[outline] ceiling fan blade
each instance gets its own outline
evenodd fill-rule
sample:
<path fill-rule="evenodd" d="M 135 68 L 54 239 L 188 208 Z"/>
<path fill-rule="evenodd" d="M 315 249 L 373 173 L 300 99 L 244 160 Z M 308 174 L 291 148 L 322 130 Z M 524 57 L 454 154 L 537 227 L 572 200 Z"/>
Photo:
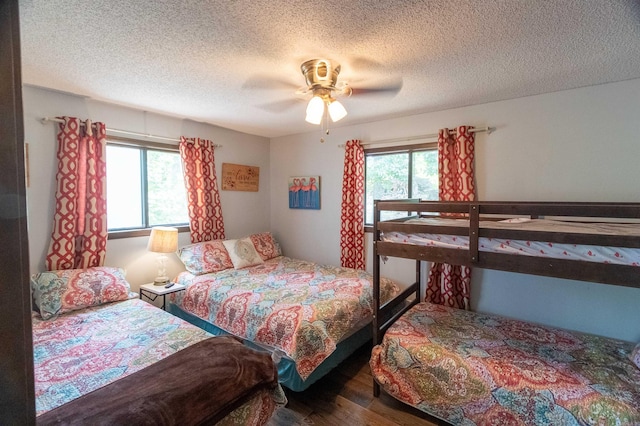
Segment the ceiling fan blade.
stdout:
<path fill-rule="evenodd" d="M 270 102 L 258 105 L 257 107 L 266 111 L 273 112 L 282 112 L 303 104 L 304 100 L 297 98 L 288 99 L 279 101 Z"/>
<path fill-rule="evenodd" d="M 377 94 L 390 95 L 392 96 L 398 93 L 402 88 L 403 84 L 402 79 L 393 81 L 389 81 L 385 83 L 374 85 L 366 86 L 352 87 L 352 95 L 363 96 L 361 95 Z"/>
<path fill-rule="evenodd" d="M 255 75 L 251 76 L 243 83 L 242 88 L 245 89 L 278 90 L 286 89 L 284 90 L 295 90 L 299 88 L 299 85 L 298 85 L 286 80 L 271 76 L 263 75 Z"/>
<path fill-rule="evenodd" d="M 351 67 L 355 72 L 359 72 L 374 69 L 378 69 L 384 65 L 375 59 L 367 58 L 363 56 L 355 56 L 348 61 Z"/>

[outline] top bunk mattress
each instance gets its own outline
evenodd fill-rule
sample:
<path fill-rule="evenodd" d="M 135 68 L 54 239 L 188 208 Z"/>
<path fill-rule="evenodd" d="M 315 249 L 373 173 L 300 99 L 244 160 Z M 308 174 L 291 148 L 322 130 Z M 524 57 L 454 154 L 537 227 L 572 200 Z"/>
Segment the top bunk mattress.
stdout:
<path fill-rule="evenodd" d="M 615 264 L 633 266 L 640 266 L 640 248 L 603 246 L 586 244 L 571 244 L 540 241 L 481 237 L 478 240 L 478 250 L 493 253 L 520 255 Z M 640 237 L 640 224 L 571 222 L 546 219 L 517 218 L 498 221 L 480 221 L 480 228 L 501 230 L 514 230 L 576 234 L 607 235 Z M 407 233 L 396 231 L 387 231 L 382 234 L 382 241 L 421 246 L 469 250 L 469 236 L 464 236 L 433 233 Z M 464 228 L 469 228 L 469 221 L 465 219 L 427 218 L 417 218 L 404 221 L 403 224 L 410 224 Z"/>

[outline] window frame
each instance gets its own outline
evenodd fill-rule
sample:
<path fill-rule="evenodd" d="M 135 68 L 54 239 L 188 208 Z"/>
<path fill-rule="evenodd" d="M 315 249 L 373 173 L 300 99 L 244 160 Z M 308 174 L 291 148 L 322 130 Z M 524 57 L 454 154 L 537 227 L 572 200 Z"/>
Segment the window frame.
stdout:
<path fill-rule="evenodd" d="M 366 223 L 366 200 L 367 188 L 366 181 L 367 159 L 372 156 L 402 153 L 408 153 L 408 174 L 407 178 L 408 190 L 408 198 L 412 198 L 413 182 L 413 152 L 438 150 L 438 142 L 426 142 L 422 143 L 390 146 L 389 146 L 385 147 L 367 148 L 364 149 L 365 163 L 364 172 L 365 170 L 364 195 L 365 208 L 364 217 L 364 226 L 365 232 L 373 232 L 373 223 L 369 224 Z"/>
<path fill-rule="evenodd" d="M 152 150 L 179 153 L 179 147 L 176 145 L 115 136 L 107 135 L 106 139 L 107 145 L 129 147 L 141 149 L 142 154 L 141 159 L 141 172 L 143 205 L 142 207 L 144 220 L 146 227 L 142 228 L 107 230 L 109 240 L 116 239 L 145 236 L 149 236 L 152 228 L 148 226 L 149 218 L 148 209 L 147 174 L 146 162 L 147 160 L 147 151 Z M 177 228 L 179 233 L 190 231 L 189 223 L 185 224 L 167 224 L 161 226 L 171 226 Z"/>

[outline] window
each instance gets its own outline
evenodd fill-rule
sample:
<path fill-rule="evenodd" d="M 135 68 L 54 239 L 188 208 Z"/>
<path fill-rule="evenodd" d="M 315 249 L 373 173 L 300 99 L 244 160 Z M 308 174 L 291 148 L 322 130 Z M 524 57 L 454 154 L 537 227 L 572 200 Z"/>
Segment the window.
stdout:
<path fill-rule="evenodd" d="M 421 144 L 411 146 L 369 149 L 365 149 L 365 225 L 372 225 L 374 217 L 373 205 L 375 199 L 395 199 L 418 198 L 426 200 L 438 200 L 438 167 L 437 148 L 436 144 Z M 407 215 L 402 212 L 385 212 L 383 219 L 387 220 Z"/>
<path fill-rule="evenodd" d="M 188 222 L 188 214 L 180 154 L 176 147 L 132 141 L 126 143 L 109 140 L 107 144 L 107 225 L 109 232 L 126 230 L 145 229 L 159 225 L 186 226 Z"/>

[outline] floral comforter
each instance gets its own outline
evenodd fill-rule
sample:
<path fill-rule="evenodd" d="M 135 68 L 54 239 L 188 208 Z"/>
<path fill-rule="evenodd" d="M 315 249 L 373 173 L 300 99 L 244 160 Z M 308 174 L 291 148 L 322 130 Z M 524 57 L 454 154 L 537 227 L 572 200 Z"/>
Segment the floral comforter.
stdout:
<path fill-rule="evenodd" d="M 456 425 L 640 425 L 640 370 L 628 359 L 634 344 L 611 339 L 555 329 L 543 326 L 425 303 L 421 303 L 411 309 L 387 331 L 382 344 L 373 348 L 370 364 L 374 377 L 384 390 L 403 402 Z"/>
<path fill-rule="evenodd" d="M 304 380 L 335 350 L 337 344 L 357 327 L 362 326 L 371 319 L 373 310 L 372 287 L 372 276 L 366 272 L 353 269 L 322 265 L 311 262 L 280 256 L 255 266 L 236 270 L 232 269 L 198 276 L 185 272 L 178 276 L 177 282 L 187 286 L 186 291 L 174 293 L 172 299 L 180 308 L 207 321 L 230 333 L 261 345 L 281 350 L 294 361 L 300 377 Z M 382 299 L 389 298 L 398 291 L 398 287 L 389 279 L 381 279 Z"/>
<path fill-rule="evenodd" d="M 32 317 L 36 408 L 36 416 L 40 415 L 127 376 L 196 343 L 213 337 L 208 333 L 137 298 L 124 301 L 106 304 L 64 314 L 52 320 L 43 321 L 35 312 Z M 223 424 L 264 424 L 275 408 L 275 404 L 286 401 L 279 385 L 275 390 L 263 390 L 223 419 Z"/>

